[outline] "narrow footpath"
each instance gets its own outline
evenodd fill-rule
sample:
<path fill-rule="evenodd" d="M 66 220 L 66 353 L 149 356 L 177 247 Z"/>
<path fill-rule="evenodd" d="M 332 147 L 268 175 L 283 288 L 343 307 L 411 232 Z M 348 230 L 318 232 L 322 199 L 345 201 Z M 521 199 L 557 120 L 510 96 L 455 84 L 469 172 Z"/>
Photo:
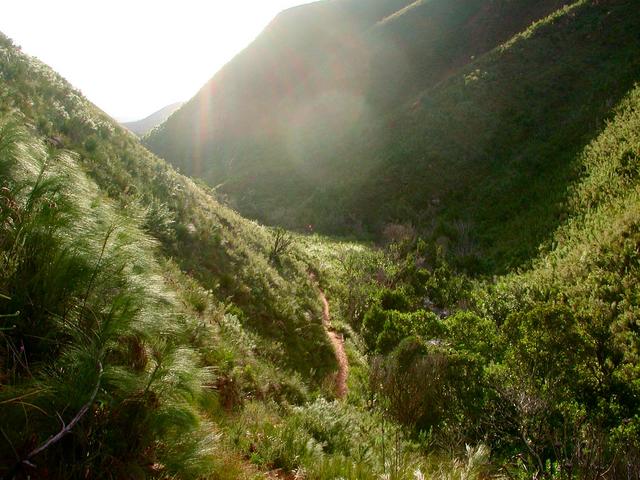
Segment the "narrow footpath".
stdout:
<path fill-rule="evenodd" d="M 329 304 L 325 294 L 318 284 L 316 277 L 313 272 L 308 273 L 312 283 L 316 287 L 323 305 L 323 327 L 333 346 L 338 366 L 338 372 L 335 374 L 334 381 L 335 394 L 338 399 L 345 399 L 347 392 L 347 382 L 349 366 L 347 357 L 344 346 L 344 339 L 342 335 L 336 332 L 331 323 L 330 310 Z M 290 472 L 286 472 L 282 469 L 276 469 L 266 474 L 268 479 L 279 480 L 293 480 L 298 477 Z"/>
<path fill-rule="evenodd" d="M 326 296 L 315 280 L 315 276 L 311 274 L 311 278 L 317 286 L 323 306 L 323 326 L 333 346 L 338 364 L 338 371 L 335 376 L 335 393 L 337 398 L 344 399 L 347 393 L 347 382 L 349 366 L 347 357 L 344 346 L 344 339 L 342 335 L 336 332 L 331 323 L 330 310 L 329 304 Z"/>

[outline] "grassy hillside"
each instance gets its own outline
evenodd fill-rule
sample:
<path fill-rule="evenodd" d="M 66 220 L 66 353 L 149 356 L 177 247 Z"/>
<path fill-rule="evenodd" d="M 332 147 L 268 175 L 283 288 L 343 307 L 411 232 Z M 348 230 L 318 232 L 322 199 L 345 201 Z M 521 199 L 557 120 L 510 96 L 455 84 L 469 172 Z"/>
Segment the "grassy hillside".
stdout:
<path fill-rule="evenodd" d="M 335 358 L 320 324 L 320 300 L 307 270 L 323 273 L 324 254 L 310 257 L 306 240 L 296 236 L 286 252 L 273 249 L 277 233 L 246 220 L 216 202 L 208 189 L 182 176 L 144 149 L 133 135 L 117 125 L 44 64 L 21 53 L 6 37 L 1 38 L 0 58 L 0 472 L 3 478 L 188 478 L 239 479 L 294 475 L 316 479 L 345 478 L 375 479 L 394 470 L 394 478 L 407 479 L 420 475 L 475 478 L 490 464 L 486 446 L 470 449 L 454 462 L 449 453 L 428 458 L 406 432 L 375 405 L 366 406 L 368 365 L 357 342 L 348 344 L 352 359 L 350 397 L 346 403 L 331 401 Z"/>
<path fill-rule="evenodd" d="M 234 151 L 256 136 L 255 140 L 285 128 L 297 103 L 313 98 L 336 85 L 336 80 L 348 88 L 359 80 L 359 66 L 351 64 L 355 53 L 363 48 L 359 39 L 365 29 L 397 8 L 407 4 L 408 0 L 378 0 L 371 2 L 359 0 L 341 0 L 329 2 L 317 2 L 285 11 L 275 18 L 249 48 L 242 52 L 203 87 L 198 94 L 173 116 L 171 123 L 176 133 L 170 137 L 158 134 L 171 127 L 163 126 L 149 135 L 148 143 L 154 146 L 187 173 L 201 175 L 213 168 L 223 172 L 235 156 Z M 218 152 L 224 154 L 220 162 L 208 161 Z M 216 141 L 225 138 L 224 145 L 217 146 Z M 338 73 L 341 78 L 334 78 L 333 73 Z"/>
<path fill-rule="evenodd" d="M 143 231 L 139 220 L 121 212 L 82 172 L 75 160 L 67 153 L 52 153 L 27 130 L 16 125 L 20 120 L 3 118 L 0 127 L 0 167 L 2 175 L 1 297 L 0 397 L 3 404 L 0 420 L 3 436 L 0 473 L 7 478 L 45 477 L 71 478 L 106 470 L 113 479 L 143 472 L 147 463 L 158 461 L 166 473 L 183 471 L 190 476 L 197 476 L 212 459 L 211 435 L 197 405 L 204 394 L 201 384 L 213 381 L 189 337 L 198 331 L 198 319 L 179 303 L 178 291 L 167 284 L 169 275 L 178 276 L 176 267 L 162 266 L 154 256 L 156 243 Z M 74 434 L 56 436 L 68 426 Z"/>
<path fill-rule="evenodd" d="M 140 136 L 143 136 L 151 130 L 162 123 L 183 104 L 181 102 L 177 102 L 163 108 L 140 120 L 123 123 L 125 127 L 134 133 Z"/>
<path fill-rule="evenodd" d="M 479 59 L 462 72 L 420 95 L 408 113 L 396 118 L 392 129 L 386 124 L 375 125 L 374 132 L 392 131 L 381 152 L 371 152 L 366 145 L 351 160 L 367 172 L 361 176 L 356 196 L 345 208 L 355 210 L 370 223 L 386 218 L 445 218 L 444 236 L 455 246 L 457 231 L 467 229 L 491 270 L 517 265 L 535 254 L 537 248 L 564 219 L 563 205 L 568 185 L 577 178 L 582 166 L 577 155 L 601 130 L 613 107 L 633 86 L 639 75 L 638 39 L 635 26 L 638 13 L 631 2 L 578 2 L 536 24 L 504 45 Z M 377 212 L 366 206 L 380 198 L 385 199 Z M 399 193 L 393 185 L 403 185 Z"/>
<path fill-rule="evenodd" d="M 109 471 L 113 478 L 152 474 L 155 463 L 160 477 L 178 474 L 193 478 L 214 469 L 221 445 L 202 405 L 213 402 L 228 409 L 250 397 L 300 402 L 311 388 L 316 389 L 337 364 L 321 324 L 321 306 L 307 274 L 307 262 L 295 246 L 279 257 L 272 254 L 274 233 L 219 205 L 207 189 L 180 175 L 144 149 L 133 135 L 113 122 L 47 66 L 21 53 L 6 37 L 0 37 L 0 157 L 2 190 L 0 310 L 0 393 L 2 397 L 2 475 L 24 474 L 71 478 Z M 73 435 L 54 436 L 67 424 Z"/>
<path fill-rule="evenodd" d="M 368 41 L 377 43 L 373 61 L 368 95 L 371 100 L 381 102 L 385 111 L 405 102 L 424 90 L 457 73 L 460 69 L 528 27 L 531 23 L 544 17 L 567 3 L 554 0 L 532 2 L 524 0 L 501 2 L 488 2 L 483 0 L 463 1 L 417 1 L 379 21 L 373 28 Z"/>
<path fill-rule="evenodd" d="M 120 208 L 142 217 L 146 230 L 160 241 L 163 255 L 174 259 L 182 270 L 193 276 L 220 301 L 225 302 L 251 326 L 277 342 L 287 338 L 286 346 L 298 351 L 294 354 L 281 360 L 299 368 L 304 365 L 317 370 L 326 362 L 331 363 L 331 355 L 320 326 L 320 313 L 315 295 L 307 280 L 306 265 L 294 252 L 279 264 L 269 261 L 272 236 L 270 232 L 254 223 L 245 220 L 227 208 L 220 206 L 207 189 L 178 174 L 143 148 L 135 137 L 97 109 L 61 78 L 47 67 L 17 51 L 7 39 L 3 39 L 1 109 L 4 115 L 16 114 L 55 150 L 68 150 L 77 154 L 77 161 L 105 195 L 116 201 Z M 307 356 L 315 344 L 325 354 Z"/>
<path fill-rule="evenodd" d="M 637 85 L 612 108 L 612 116 L 600 133 L 579 152 L 578 159 L 582 167 L 580 179 L 570 190 L 565 209 L 567 220 L 555 233 L 547 251 L 535 261 L 530 271 L 506 276 L 498 281 L 479 302 L 480 309 L 503 326 L 505 340 L 514 344 L 506 353 L 505 362 L 533 377 L 540 376 L 535 386 L 521 380 L 507 380 L 505 392 L 517 384 L 544 399 L 531 413 L 530 428 L 546 416 L 550 423 L 573 425 L 574 432 L 566 436 L 573 442 L 590 438 L 594 465 L 613 452 L 618 441 L 624 450 L 619 461 L 612 460 L 612 472 L 603 473 L 605 466 L 593 467 L 601 475 L 637 477 L 640 448 L 638 441 L 639 385 L 638 356 L 640 341 L 638 333 L 638 246 L 640 226 L 638 170 L 640 155 L 640 89 Z M 546 433 L 531 436 L 531 445 L 538 455 L 550 448 L 551 434 Z M 564 453 L 569 462 L 577 463 L 583 454 L 575 446 Z M 524 403 L 518 403 L 514 415 L 523 415 Z M 596 440 L 597 430 L 610 432 Z M 553 409 L 545 409 L 544 405 L 554 405 Z"/>
<path fill-rule="evenodd" d="M 186 172 L 201 176 L 242 213 L 268 222 L 298 228 L 309 225 L 326 232 L 380 234 L 388 223 L 410 222 L 450 244 L 465 240 L 450 251 L 481 252 L 482 262 L 463 258 L 461 264 L 491 272 L 528 261 L 563 218 L 561 207 L 567 185 L 576 178 L 575 154 L 599 132 L 613 105 L 630 89 L 638 75 L 637 11 L 629 1 L 579 1 L 562 10 L 563 2 L 478 2 L 414 2 L 377 17 L 367 17 L 367 27 L 349 34 L 338 51 L 319 43 L 323 56 L 295 47 L 305 66 L 302 76 L 282 75 L 294 84 L 275 92 L 263 88 L 257 96 L 249 89 L 235 92 L 229 88 L 242 79 L 241 62 L 258 56 L 259 47 L 274 37 L 288 39 L 286 25 L 279 21 L 200 91 L 177 115 L 147 138 L 149 147 Z M 275 48 L 277 70 L 294 66 Z M 251 79 L 265 78 L 276 68 L 252 72 Z M 236 109 L 218 108 L 233 97 Z M 337 23 L 318 21 L 316 27 Z"/>

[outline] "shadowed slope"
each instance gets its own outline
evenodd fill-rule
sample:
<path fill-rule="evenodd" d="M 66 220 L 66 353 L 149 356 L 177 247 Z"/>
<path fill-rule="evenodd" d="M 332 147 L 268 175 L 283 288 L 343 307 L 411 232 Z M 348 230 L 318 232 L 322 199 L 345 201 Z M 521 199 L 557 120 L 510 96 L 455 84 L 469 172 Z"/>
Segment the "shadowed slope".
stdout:
<path fill-rule="evenodd" d="M 527 261 L 562 218 L 561 211 L 565 188 L 575 177 L 574 155 L 597 133 L 611 106 L 628 91 L 638 74 L 638 38 L 633 33 L 638 11 L 629 0 L 580 1 L 527 29 L 528 25 L 559 8 L 563 1 L 437 1 L 379 2 L 376 9 L 367 9 L 357 2 L 320 2 L 285 12 L 250 46 L 220 72 L 193 99 L 145 140 L 153 150 L 190 174 L 201 176 L 242 213 L 271 223 L 294 227 L 311 226 L 324 231 L 365 235 L 380 232 L 388 222 L 411 221 L 451 245 L 450 251 L 465 265 L 490 271 Z M 486 260 L 481 267 L 473 257 L 482 252 Z"/>

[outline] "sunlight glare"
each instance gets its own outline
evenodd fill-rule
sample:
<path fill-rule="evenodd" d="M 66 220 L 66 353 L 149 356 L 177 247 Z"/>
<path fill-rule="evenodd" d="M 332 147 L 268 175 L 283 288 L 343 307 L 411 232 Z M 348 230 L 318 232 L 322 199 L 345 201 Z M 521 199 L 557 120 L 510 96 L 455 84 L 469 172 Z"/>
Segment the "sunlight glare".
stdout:
<path fill-rule="evenodd" d="M 60 73 L 91 100 L 115 118 L 124 121 L 140 119 L 173 102 L 188 100 L 228 61 L 251 42 L 279 11 L 306 2 L 302 0 L 244 0 L 224 1 L 113 0 L 109 2 L 78 0 L 21 0 L 3 5 L 0 20 L 0 31 L 8 36 L 27 53 L 36 56 Z"/>

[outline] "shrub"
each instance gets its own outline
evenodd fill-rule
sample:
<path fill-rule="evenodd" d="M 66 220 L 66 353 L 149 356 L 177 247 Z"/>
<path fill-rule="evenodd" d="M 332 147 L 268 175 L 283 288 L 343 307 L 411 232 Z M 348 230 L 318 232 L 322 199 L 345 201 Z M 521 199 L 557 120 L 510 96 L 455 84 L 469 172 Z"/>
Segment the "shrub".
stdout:
<path fill-rule="evenodd" d="M 292 235 L 282 228 L 278 227 L 273 232 L 273 236 L 272 243 L 270 248 L 269 257 L 269 261 L 274 262 L 279 261 L 280 257 L 286 253 L 289 249 L 293 243 L 294 239 Z"/>
<path fill-rule="evenodd" d="M 458 425 L 461 432 L 475 426 L 482 408 L 484 396 L 480 382 L 482 375 L 482 365 L 478 365 L 473 359 L 452 350 L 436 342 L 427 342 L 414 337 L 407 337 L 386 357 L 378 357 L 373 361 L 370 380 L 372 390 L 381 393 L 388 401 L 388 409 L 392 416 L 404 425 L 420 430 L 426 431 L 442 427 L 446 424 Z"/>
<path fill-rule="evenodd" d="M 416 336 L 426 339 L 438 339 L 443 337 L 446 331 L 445 325 L 434 313 L 423 310 L 406 313 L 395 310 L 385 310 L 375 304 L 366 314 L 363 321 L 363 336 L 370 350 L 380 353 L 386 354 L 394 348 L 405 338 L 411 336 Z"/>

